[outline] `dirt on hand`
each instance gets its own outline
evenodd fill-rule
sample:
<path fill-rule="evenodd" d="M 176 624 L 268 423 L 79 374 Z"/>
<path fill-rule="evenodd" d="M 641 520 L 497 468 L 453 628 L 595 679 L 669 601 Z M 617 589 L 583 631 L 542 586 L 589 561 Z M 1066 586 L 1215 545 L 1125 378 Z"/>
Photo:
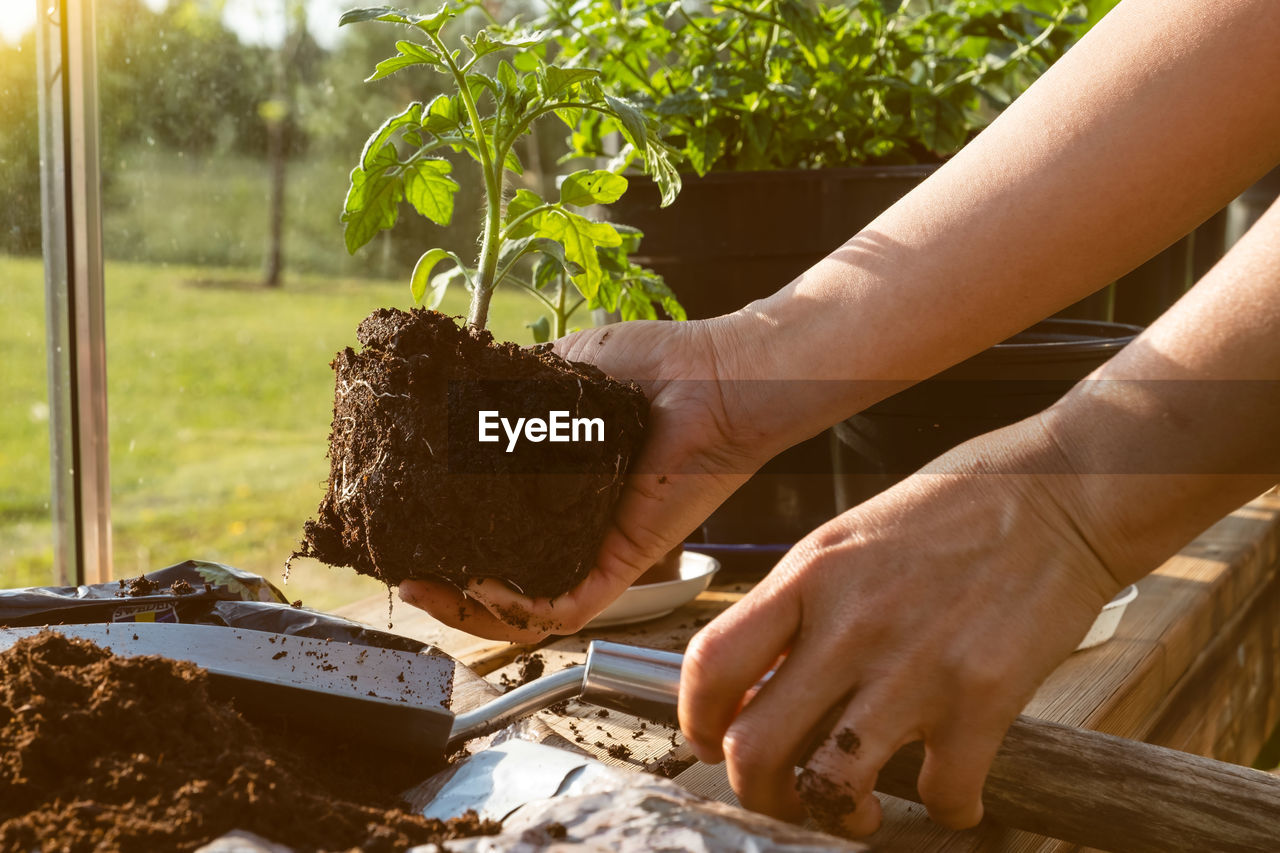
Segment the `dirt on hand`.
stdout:
<path fill-rule="evenodd" d="M 426 819 L 402 810 L 398 793 L 426 776 L 431 769 L 397 767 L 395 756 L 371 755 L 343 748 L 341 732 L 327 742 L 289 732 L 264 730 L 211 693 L 208 673 L 192 664 L 155 657 L 119 658 L 90 642 L 50 632 L 21 640 L 0 656 L 0 850 L 89 851 L 192 850 L 232 830 L 242 829 L 299 850 L 395 851 L 466 835 L 493 834 L 500 825 L 470 817 L 448 822 Z"/>

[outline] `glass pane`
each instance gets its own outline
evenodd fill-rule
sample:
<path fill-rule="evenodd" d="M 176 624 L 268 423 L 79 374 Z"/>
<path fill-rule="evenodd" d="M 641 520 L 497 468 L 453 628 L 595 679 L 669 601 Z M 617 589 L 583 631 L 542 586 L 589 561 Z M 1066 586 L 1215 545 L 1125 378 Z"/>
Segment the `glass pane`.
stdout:
<path fill-rule="evenodd" d="M 411 305 L 407 277 L 425 243 L 473 252 L 474 239 L 461 233 L 475 221 L 475 198 L 460 202 L 452 229 L 442 230 L 404 211 L 405 224 L 349 257 L 339 220 L 351 168 L 366 138 L 388 114 L 431 94 L 415 88 L 426 76 L 371 87 L 361 82 L 398 37 L 393 28 L 336 28 L 340 2 L 158 2 L 102 0 L 97 5 L 99 81 L 104 184 L 108 368 L 115 575 L 126 578 L 189 558 L 221 561 L 281 581 L 282 567 L 325 490 L 333 385 L 329 362 L 340 348 L 354 345 L 357 323 L 376 307 Z M 285 593 L 309 606 L 326 608 L 386 590 L 350 571 L 297 562 Z M 495 334 L 531 343 L 525 323 L 535 312 L 515 293 L 495 302 Z M 457 293 L 441 309 L 461 314 L 464 296 Z M 472 168 L 459 159 L 455 172 Z"/>
<path fill-rule="evenodd" d="M 0 473 L 0 588 L 50 584 L 54 581 L 50 486 L 49 437 L 43 266 L 41 256 L 38 106 L 33 4 L 0 18 L 0 160 L 0 317 Z"/>

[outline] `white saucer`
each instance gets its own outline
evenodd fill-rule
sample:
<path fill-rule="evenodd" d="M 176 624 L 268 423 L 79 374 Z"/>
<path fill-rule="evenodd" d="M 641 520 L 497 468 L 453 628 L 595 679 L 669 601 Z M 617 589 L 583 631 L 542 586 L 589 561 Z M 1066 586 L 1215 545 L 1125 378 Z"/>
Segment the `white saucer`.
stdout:
<path fill-rule="evenodd" d="M 692 600 L 708 586 L 713 575 L 720 567 L 719 561 L 707 555 L 685 551 L 680 555 L 680 579 L 630 587 L 585 627 L 591 629 L 630 624 L 645 621 L 667 615 L 680 606 Z"/>

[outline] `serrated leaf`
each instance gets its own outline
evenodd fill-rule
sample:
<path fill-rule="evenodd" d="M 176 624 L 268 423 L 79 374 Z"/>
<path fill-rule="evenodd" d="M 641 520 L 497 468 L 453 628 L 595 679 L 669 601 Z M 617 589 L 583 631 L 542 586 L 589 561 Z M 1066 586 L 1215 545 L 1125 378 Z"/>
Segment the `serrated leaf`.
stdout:
<path fill-rule="evenodd" d="M 388 177 L 384 168 L 369 173 L 358 167 L 351 172 L 350 184 L 341 220 L 344 224 L 344 240 L 349 253 L 353 254 L 380 230 L 393 227 L 398 217 L 397 205 L 402 195 L 401 182 Z"/>
<path fill-rule="evenodd" d="M 641 150 L 645 147 L 646 135 L 646 123 L 643 115 L 636 105 L 627 100 L 610 95 L 606 93 L 602 97 L 619 120 L 624 137 L 632 144 Z"/>
<path fill-rule="evenodd" d="M 467 85 L 473 99 L 479 101 L 482 94 L 487 90 L 496 102 L 500 100 L 501 94 L 498 83 L 492 78 L 485 74 L 474 71 L 469 71 L 466 76 Z"/>
<path fill-rule="evenodd" d="M 627 179 L 611 172 L 600 170 L 579 170 L 565 177 L 560 188 L 560 203 L 582 207 L 591 204 L 609 204 L 618 200 L 626 191 L 628 184 Z"/>
<path fill-rule="evenodd" d="M 457 14 L 457 10 L 446 0 L 436 11 L 423 15 L 414 14 L 409 16 L 409 22 L 416 27 L 430 33 L 437 34 L 447 21 Z"/>
<path fill-rule="evenodd" d="M 690 165 L 699 176 L 706 175 L 724 152 L 725 140 L 723 135 L 717 128 L 704 124 L 700 124 L 688 135 L 685 150 Z"/>
<path fill-rule="evenodd" d="M 527 188 L 519 188 L 507 206 L 505 223 L 509 224 L 528 212 L 544 204 L 540 196 Z M 538 225 L 536 216 L 520 224 L 510 236 L 514 238 L 521 238 L 535 233 Z"/>
<path fill-rule="evenodd" d="M 453 166 L 448 161 L 440 159 L 420 159 L 409 165 L 405 170 L 403 178 L 405 199 L 421 214 L 439 225 L 446 226 L 450 223 L 453 210 L 453 197 L 459 188 L 458 183 L 448 176 Z"/>
<path fill-rule="evenodd" d="M 372 20 L 378 20 L 408 24 L 410 15 L 409 11 L 384 6 L 380 7 L 366 7 L 349 10 L 340 15 L 339 26 Z"/>
<path fill-rule="evenodd" d="M 423 106 L 420 102 L 413 102 L 400 113 L 387 119 L 367 140 L 361 155 L 361 165 L 367 169 L 374 167 L 380 156 L 384 157 L 392 135 L 402 128 L 420 126 Z M 394 146 L 390 146 L 390 150 L 394 156 Z"/>
<path fill-rule="evenodd" d="M 433 248 L 424 253 L 417 262 L 411 276 L 410 282 L 411 290 L 415 304 L 422 305 L 427 294 L 433 269 L 441 261 L 452 256 L 449 251 L 439 248 Z M 444 293 L 442 288 L 438 294 L 432 289 L 432 300 L 428 307 L 434 310 L 442 301 Z"/>
<path fill-rule="evenodd" d="M 413 42 L 401 40 L 396 43 L 398 55 L 379 62 L 375 69 L 374 74 L 367 78 L 364 82 L 372 82 L 386 77 L 405 68 L 420 65 L 431 65 L 438 66 L 444 64 L 438 52 L 433 48 Z"/>
<path fill-rule="evenodd" d="M 476 58 L 506 49 L 519 49 L 536 45 L 545 40 L 547 34 L 537 32 L 523 34 L 509 38 L 499 39 L 495 38 L 486 30 L 481 30 L 476 36 L 474 40 L 466 36 L 461 37 L 464 43 Z"/>
<path fill-rule="evenodd" d="M 444 24 L 456 14 L 456 10 L 447 1 L 434 12 L 426 15 L 412 13 L 406 10 L 383 6 L 362 8 L 347 11 L 340 17 L 339 26 L 372 20 L 411 25 L 430 33 L 437 33 Z"/>
<path fill-rule="evenodd" d="M 430 103 L 425 110 L 422 119 L 422 127 L 432 133 L 438 135 L 459 130 L 461 123 L 461 109 L 455 97 L 444 94 L 438 94 Z"/>
<path fill-rule="evenodd" d="M 597 69 L 585 68 L 563 68 L 553 65 L 544 67 L 541 79 L 543 95 L 549 99 L 553 99 L 580 82 L 598 78 L 601 72 Z"/>
<path fill-rule="evenodd" d="M 573 277 L 574 283 L 587 299 L 595 298 L 603 275 L 596 250 L 597 245 L 606 247 L 620 245 L 622 239 L 609 223 L 594 222 L 578 214 L 559 208 L 552 208 L 539 217 L 535 217 L 538 221 L 537 234 L 560 243 L 564 248 L 566 260 L 578 264 L 583 272 Z"/>
<path fill-rule="evenodd" d="M 516 71 L 506 59 L 499 60 L 495 77 L 499 87 L 499 91 L 504 94 L 513 95 L 519 90 L 519 78 Z"/>

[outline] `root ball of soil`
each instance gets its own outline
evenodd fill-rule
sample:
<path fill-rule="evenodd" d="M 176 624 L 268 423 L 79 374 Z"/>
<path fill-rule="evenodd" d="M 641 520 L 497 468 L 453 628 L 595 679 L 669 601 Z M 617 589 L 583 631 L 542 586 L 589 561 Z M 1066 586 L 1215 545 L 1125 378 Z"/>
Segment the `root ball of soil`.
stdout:
<path fill-rule="evenodd" d="M 647 399 L 636 385 L 613 380 L 591 365 L 567 362 L 544 347 L 528 349 L 495 342 L 490 332 L 459 327 L 452 319 L 434 311 L 378 309 L 357 329 L 362 350 L 344 349 L 333 361 L 336 383 L 328 488 L 314 519 L 307 522 L 298 556 L 309 556 L 396 584 L 407 578 L 440 577 L 462 588 L 472 578 L 497 577 L 532 597 L 553 597 L 575 586 L 591 568 L 633 455 L 639 450 L 647 417 Z M 601 420 L 603 441 L 518 440 L 513 448 L 501 427 L 496 442 L 479 441 L 480 411 L 495 411 L 511 423 L 565 411 L 567 419 Z"/>

